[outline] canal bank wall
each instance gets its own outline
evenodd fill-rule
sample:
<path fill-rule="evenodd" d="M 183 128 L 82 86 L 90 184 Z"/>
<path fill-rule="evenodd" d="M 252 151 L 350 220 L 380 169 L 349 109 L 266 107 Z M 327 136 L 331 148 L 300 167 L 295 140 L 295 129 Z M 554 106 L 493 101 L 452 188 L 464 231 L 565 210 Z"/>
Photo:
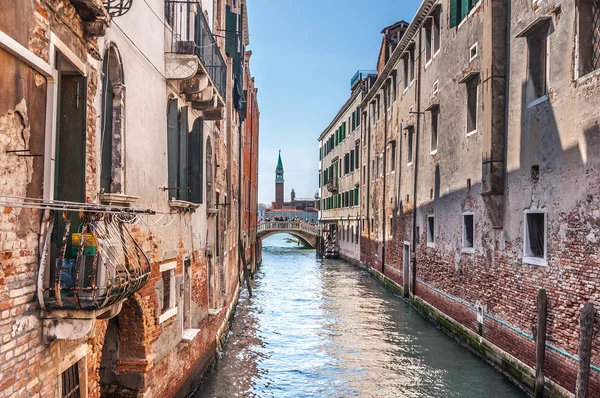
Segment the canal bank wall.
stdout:
<path fill-rule="evenodd" d="M 491 340 L 501 341 L 528 356 L 535 358 L 535 340 L 530 335 L 494 318 L 489 314 L 483 313 L 482 334 L 493 338 L 488 340 L 470 328 L 478 328 L 478 313 L 476 308 L 459 299 L 437 290 L 417 278 L 417 295 L 406 294 L 401 284 L 372 267 L 355 259 L 340 255 L 341 259 L 366 271 L 380 283 L 407 301 L 416 310 L 428 320 L 463 345 L 481 357 L 509 378 L 517 383 L 530 393 L 534 391 L 535 369 L 496 345 Z M 546 376 L 544 397 L 571 398 L 575 395 L 559 385 Z M 546 364 L 553 367 L 555 371 L 560 371 L 561 366 L 564 362 L 563 354 L 557 351 L 554 347 L 547 345 L 546 354 Z M 563 365 L 563 373 L 568 374 L 569 368 Z"/>
<path fill-rule="evenodd" d="M 181 371 L 184 379 L 182 383 L 173 385 L 173 390 L 166 396 L 173 396 L 179 398 L 185 398 L 190 396 L 200 386 L 205 375 L 217 359 L 224 346 L 239 299 L 241 286 L 238 282 L 233 296 L 226 310 L 212 316 L 219 318 L 210 325 L 206 325 L 207 329 L 201 338 L 196 339 L 190 343 L 187 350 L 199 352 L 197 361 L 190 365 L 181 365 Z"/>

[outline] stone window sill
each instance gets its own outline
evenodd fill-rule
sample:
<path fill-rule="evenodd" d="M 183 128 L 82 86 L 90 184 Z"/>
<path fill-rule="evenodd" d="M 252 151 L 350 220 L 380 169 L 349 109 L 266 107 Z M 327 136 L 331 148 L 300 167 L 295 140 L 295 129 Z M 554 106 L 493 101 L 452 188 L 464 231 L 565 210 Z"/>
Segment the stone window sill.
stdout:
<path fill-rule="evenodd" d="M 129 206 L 133 204 L 138 200 L 139 200 L 139 196 L 128 195 L 117 193 L 99 193 L 99 199 L 102 204 L 114 205 L 125 206 Z"/>
<path fill-rule="evenodd" d="M 212 316 L 217 315 L 221 312 L 222 309 L 220 308 L 211 308 L 208 310 L 208 314 Z"/>
<path fill-rule="evenodd" d="M 198 204 L 186 201 L 176 200 L 169 200 L 169 206 L 172 208 L 179 210 L 188 210 L 195 211 L 200 205 Z"/>
<path fill-rule="evenodd" d="M 523 256 L 523 262 L 524 264 L 542 266 L 547 266 L 547 261 L 545 258 L 535 257 L 529 257 L 525 256 L 524 258 Z"/>
<path fill-rule="evenodd" d="M 174 308 L 171 308 L 159 316 L 159 323 L 162 323 L 178 314 L 177 313 L 177 307 L 172 307 Z"/>
<path fill-rule="evenodd" d="M 200 331 L 200 329 L 191 328 L 187 328 L 183 330 L 182 336 L 182 340 L 185 341 L 192 341 Z"/>

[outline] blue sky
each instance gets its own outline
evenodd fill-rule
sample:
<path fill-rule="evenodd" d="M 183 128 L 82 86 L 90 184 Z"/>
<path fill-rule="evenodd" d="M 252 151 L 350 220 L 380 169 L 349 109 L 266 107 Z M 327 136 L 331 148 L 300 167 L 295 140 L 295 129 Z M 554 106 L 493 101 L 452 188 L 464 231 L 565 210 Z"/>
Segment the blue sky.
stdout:
<path fill-rule="evenodd" d="M 293 187 L 298 198 L 312 197 L 318 189 L 318 137 L 327 126 L 350 95 L 350 79 L 358 69 L 375 69 L 383 28 L 403 19 L 409 23 L 417 10 L 421 0 L 306 0 L 302 1 L 284 0 L 248 0 L 250 43 L 249 49 L 253 52 L 250 69 L 256 79 L 260 112 L 259 161 L 259 202 L 267 204 L 274 200 L 274 184 L 278 150 L 281 150 L 285 173 L 285 199 L 289 200 L 290 191 Z"/>

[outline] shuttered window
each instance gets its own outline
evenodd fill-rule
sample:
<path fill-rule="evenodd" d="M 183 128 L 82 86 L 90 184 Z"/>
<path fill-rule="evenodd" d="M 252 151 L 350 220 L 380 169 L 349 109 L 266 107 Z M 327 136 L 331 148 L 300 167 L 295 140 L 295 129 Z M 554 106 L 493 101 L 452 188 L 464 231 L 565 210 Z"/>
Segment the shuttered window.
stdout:
<path fill-rule="evenodd" d="M 168 102 L 167 119 L 167 140 L 168 162 L 168 187 L 167 187 L 169 199 L 178 197 L 178 187 L 179 159 L 179 142 L 178 123 L 179 115 L 177 99 L 173 99 Z"/>
<path fill-rule="evenodd" d="M 238 45 L 237 38 L 238 37 L 237 30 L 237 15 L 231 11 L 230 6 L 226 6 L 226 18 L 225 47 L 226 55 L 232 58 L 236 55 L 238 49 Z"/>
<path fill-rule="evenodd" d="M 449 27 L 452 28 L 457 26 L 464 20 L 471 10 L 479 0 L 450 0 L 449 15 Z"/>
<path fill-rule="evenodd" d="M 192 129 L 189 136 L 189 172 L 190 201 L 198 204 L 203 203 L 203 189 L 204 185 L 203 180 L 204 150 L 203 145 L 204 141 L 203 134 L 203 118 L 197 118 L 194 122 Z"/>
<path fill-rule="evenodd" d="M 179 123 L 179 191 L 178 200 L 189 201 L 188 156 L 188 139 L 189 135 L 188 122 L 188 107 L 182 107 L 180 112 Z"/>

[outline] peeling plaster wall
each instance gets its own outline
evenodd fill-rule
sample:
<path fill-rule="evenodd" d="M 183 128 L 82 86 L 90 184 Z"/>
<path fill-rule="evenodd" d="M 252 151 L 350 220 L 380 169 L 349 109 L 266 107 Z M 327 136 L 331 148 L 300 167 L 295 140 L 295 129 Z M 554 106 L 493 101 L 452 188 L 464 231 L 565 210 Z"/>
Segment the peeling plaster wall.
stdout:
<path fill-rule="evenodd" d="M 487 313 L 483 326 L 483 337 L 528 366 L 535 366 L 535 345 L 533 340 L 523 336 L 536 334 L 536 297 L 539 287 L 548 291 L 548 325 L 547 344 L 578 356 L 579 316 L 584 302 L 599 300 L 597 243 L 600 208 L 598 204 L 599 187 L 597 175 L 600 128 L 598 124 L 600 79 L 597 71 L 576 80 L 574 76 L 576 12 L 574 2 L 543 1 L 533 8 L 530 2 L 508 2 L 482 1 L 457 28 L 448 29 L 447 1 L 442 4 L 441 50 L 427 66 L 424 59 L 417 75 L 421 77 L 421 107 L 418 154 L 419 172 L 417 188 L 417 295 L 468 329 L 477 332 L 475 306 L 482 305 Z M 510 7 L 507 104 L 506 123 L 506 172 L 503 229 L 494 229 L 481 196 L 484 101 L 483 85 L 479 86 L 477 134 L 466 136 L 466 87 L 457 81 L 469 70 L 483 71 L 485 55 L 490 51 L 506 51 L 497 45 L 504 38 L 494 37 L 488 43 L 484 37 L 484 16 L 493 3 L 496 7 Z M 393 104 L 388 140 L 392 134 L 398 141 L 396 177 L 386 180 L 385 205 L 382 209 L 383 183 L 381 178 L 372 183 L 367 169 L 368 181 L 362 181 L 362 215 L 367 221 L 361 236 L 361 261 L 381 271 L 382 224 L 393 214 L 393 238 L 386 237 L 385 275 L 402 285 L 403 241 L 412 241 L 412 231 L 414 164 L 407 166 L 407 134 L 400 128 L 416 123 L 416 83 L 404 91 L 403 67 L 401 59 L 396 66 L 398 72 L 397 101 Z M 549 40 L 549 99 L 529 108 L 525 92 L 527 77 L 527 39 L 514 36 L 537 17 L 547 12 L 553 17 Z M 523 263 L 524 210 L 541 208 L 547 212 L 548 266 L 536 266 Z M 577 362 L 555 350 L 547 349 L 546 373 L 549 378 L 571 392 L 575 389 Z M 363 158 L 368 169 L 371 163 L 367 156 L 370 145 L 371 157 L 383 152 L 383 108 L 380 121 L 374 126 L 363 125 Z M 474 215 L 474 253 L 462 252 L 462 213 L 470 210 Z M 431 116 L 425 109 L 436 102 L 440 107 L 437 154 L 430 154 Z M 435 248 L 427 245 L 427 217 L 435 214 Z M 600 335 L 595 333 L 591 364 L 600 365 Z M 600 374 L 592 370 L 589 394 L 600 394 Z M 469 62 L 469 49 L 477 41 L 479 57 Z M 501 119 L 505 110 L 494 107 L 490 114 L 494 121 Z M 539 183 L 532 179 L 532 165 L 539 165 Z M 492 316 L 520 330 L 520 334 L 495 321 Z M 438 94 L 433 94 L 433 84 L 438 80 Z M 560 12 L 552 14 L 560 2 Z M 375 223 L 369 232 L 371 218 Z"/>

